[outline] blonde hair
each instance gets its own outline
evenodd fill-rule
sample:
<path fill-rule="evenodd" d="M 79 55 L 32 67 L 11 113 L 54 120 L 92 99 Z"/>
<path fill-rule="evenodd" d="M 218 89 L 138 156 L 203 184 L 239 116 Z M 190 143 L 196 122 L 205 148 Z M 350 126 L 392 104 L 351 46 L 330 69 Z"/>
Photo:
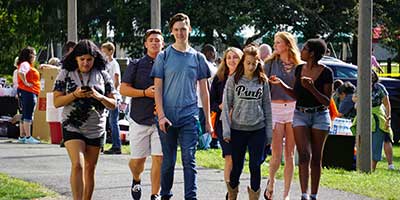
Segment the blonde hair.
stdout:
<path fill-rule="evenodd" d="M 221 81 L 225 80 L 228 76 L 229 74 L 229 69 L 226 63 L 227 54 L 230 52 L 232 52 L 239 56 L 239 59 L 241 59 L 243 55 L 243 52 L 238 48 L 234 47 L 230 47 L 226 49 L 223 55 L 223 57 L 216 73 L 216 77 Z"/>
<path fill-rule="evenodd" d="M 115 48 L 114 44 L 110 42 L 105 42 L 107 43 L 103 43 L 101 46 L 101 48 L 104 48 L 108 50 L 108 51 L 112 51 L 114 53 L 115 52 Z"/>
<path fill-rule="evenodd" d="M 288 47 L 289 47 L 288 52 L 288 56 L 290 61 L 294 61 L 293 62 L 294 65 L 298 65 L 301 63 L 302 63 L 300 56 L 300 52 L 297 46 L 297 43 L 294 37 L 291 33 L 287 32 L 277 32 L 274 37 L 274 38 L 278 37 L 283 40 Z M 265 64 L 266 63 L 270 61 L 275 60 L 280 58 L 280 55 L 277 53 L 275 52 L 265 60 Z"/>

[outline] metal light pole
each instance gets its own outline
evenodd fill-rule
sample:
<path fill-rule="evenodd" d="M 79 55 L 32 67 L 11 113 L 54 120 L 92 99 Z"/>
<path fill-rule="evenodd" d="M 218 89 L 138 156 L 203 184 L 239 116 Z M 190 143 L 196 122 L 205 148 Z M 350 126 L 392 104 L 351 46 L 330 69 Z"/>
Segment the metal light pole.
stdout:
<path fill-rule="evenodd" d="M 357 59 L 358 67 L 357 92 L 358 99 L 357 108 L 357 169 L 362 172 L 371 172 L 371 162 L 372 158 L 371 147 L 372 140 L 371 139 L 371 106 L 372 108 L 371 99 L 371 43 L 372 21 L 372 0 L 360 0 L 358 24 L 358 33 L 359 37 L 358 46 L 358 61 Z"/>
<path fill-rule="evenodd" d="M 77 1 L 75 0 L 67 0 L 68 2 L 68 37 L 68 41 L 72 41 L 76 42 L 78 41 L 77 30 Z"/>
<path fill-rule="evenodd" d="M 160 0 L 151 0 L 151 28 L 161 29 L 161 5 Z"/>

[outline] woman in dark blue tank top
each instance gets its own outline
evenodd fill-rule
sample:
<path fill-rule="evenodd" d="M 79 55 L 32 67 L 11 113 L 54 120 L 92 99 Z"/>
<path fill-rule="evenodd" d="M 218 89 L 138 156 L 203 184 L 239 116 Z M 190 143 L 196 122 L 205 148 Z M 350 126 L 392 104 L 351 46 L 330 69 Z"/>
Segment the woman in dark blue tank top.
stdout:
<path fill-rule="evenodd" d="M 310 196 L 312 200 L 317 199 L 317 195 L 321 173 L 321 164 L 323 147 L 329 131 L 330 125 L 330 119 L 329 112 L 327 108 L 329 104 L 332 92 L 333 80 L 333 74 L 331 69 L 318 63 L 326 51 L 326 45 L 324 41 L 320 39 L 310 39 L 305 44 L 301 52 L 301 56 L 302 60 L 306 61 L 306 64 L 300 65 L 296 68 L 294 88 L 291 88 L 277 77 L 270 77 L 270 83 L 282 86 L 288 94 L 297 100 L 293 119 L 293 123 L 296 146 L 299 154 L 299 173 L 302 195 L 302 199 L 308 199 L 307 188 L 308 190 L 308 183 L 311 167 L 311 194 Z"/>

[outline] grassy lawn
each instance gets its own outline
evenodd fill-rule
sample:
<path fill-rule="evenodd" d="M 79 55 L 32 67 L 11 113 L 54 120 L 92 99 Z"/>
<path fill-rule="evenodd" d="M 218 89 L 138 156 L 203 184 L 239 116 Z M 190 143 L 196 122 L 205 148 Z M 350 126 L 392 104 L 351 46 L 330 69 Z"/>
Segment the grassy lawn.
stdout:
<path fill-rule="evenodd" d="M 371 174 L 361 173 L 354 171 L 348 171 L 340 169 L 322 169 L 321 185 L 325 187 L 331 188 L 367 196 L 379 199 L 399 199 L 400 195 L 400 190 L 395 189 L 400 183 L 399 170 L 391 171 L 387 170 L 387 164 L 386 160 L 383 160 L 378 163 L 377 170 Z M 223 169 L 224 163 L 221 154 L 221 150 L 217 149 L 217 150 L 211 149 L 213 150 L 201 150 L 196 152 L 197 165 L 209 168 Z M 396 167 L 400 167 L 400 146 L 394 146 L 394 163 Z M 262 177 L 268 177 L 268 162 L 270 158 L 269 156 L 262 167 Z M 276 177 L 279 179 L 283 179 L 283 167 L 280 167 Z M 296 166 L 295 173 L 294 182 L 298 184 L 298 169 Z M 245 167 L 246 173 L 249 173 L 248 162 L 246 162 Z M 180 157 L 176 160 L 180 161 Z"/>
<path fill-rule="evenodd" d="M 35 183 L 31 183 L 18 179 L 7 176 L 9 175 L 1 174 L 0 172 L 0 200 L 11 200 L 30 199 L 34 199 L 44 197 L 54 197 L 58 194 L 40 185 Z"/>

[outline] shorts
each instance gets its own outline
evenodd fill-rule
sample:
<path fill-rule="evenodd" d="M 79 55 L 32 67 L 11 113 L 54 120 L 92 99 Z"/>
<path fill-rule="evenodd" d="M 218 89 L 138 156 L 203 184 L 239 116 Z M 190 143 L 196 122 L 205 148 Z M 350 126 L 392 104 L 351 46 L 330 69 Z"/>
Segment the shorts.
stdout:
<path fill-rule="evenodd" d="M 162 149 L 159 135 L 158 130 L 155 124 L 151 125 L 152 126 L 146 125 L 137 124 L 134 120 L 130 120 L 129 134 L 131 154 L 131 158 L 134 159 L 145 158 L 151 155 L 162 156 Z"/>
<path fill-rule="evenodd" d="M 386 136 L 390 135 L 383 132 L 378 128 L 378 130 L 377 131 L 372 133 L 372 160 L 376 161 L 380 161 L 382 158 L 382 149 L 385 138 L 385 136 Z M 390 137 L 389 140 L 390 142 Z"/>
<path fill-rule="evenodd" d="M 322 110 L 324 111 L 319 111 L 312 113 L 302 112 L 297 109 L 295 109 L 293 119 L 293 127 L 303 126 L 319 130 L 329 131 L 331 121 L 328 109 Z"/>
<path fill-rule="evenodd" d="M 22 110 L 22 120 L 25 122 L 32 122 L 33 117 L 33 113 L 37 102 L 37 95 L 31 92 L 26 91 L 24 90 L 18 89 L 18 95 L 20 99 Z"/>
<path fill-rule="evenodd" d="M 63 129 L 63 138 L 64 142 L 66 142 L 70 140 L 74 140 L 75 139 L 84 141 L 86 145 L 88 145 L 98 147 L 103 147 L 104 143 L 104 133 L 101 137 L 92 139 L 86 137 L 82 134 L 81 133 L 73 132 L 69 131 L 64 128 Z"/>
<path fill-rule="evenodd" d="M 296 102 L 289 102 L 287 103 L 271 103 L 272 119 L 272 125 L 273 129 L 275 128 L 275 124 L 278 123 L 283 124 L 288 123 L 292 123 L 293 121 L 293 117 L 296 104 Z"/>

